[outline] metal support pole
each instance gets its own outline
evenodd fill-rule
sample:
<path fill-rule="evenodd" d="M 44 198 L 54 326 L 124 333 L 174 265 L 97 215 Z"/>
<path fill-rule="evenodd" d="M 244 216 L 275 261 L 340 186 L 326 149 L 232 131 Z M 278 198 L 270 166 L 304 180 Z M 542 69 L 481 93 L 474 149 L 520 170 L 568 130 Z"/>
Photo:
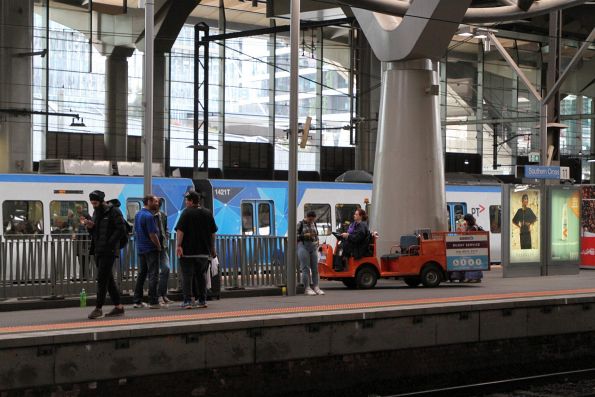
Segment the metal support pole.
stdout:
<path fill-rule="evenodd" d="M 208 148 L 204 151 L 203 160 L 205 171 L 205 177 L 208 178 L 209 160 L 209 154 L 208 150 L 209 142 L 209 135 L 208 137 L 209 129 L 209 62 L 210 64 L 209 46 L 210 42 L 208 41 L 209 31 L 209 26 L 203 23 L 203 37 L 207 39 L 203 49 L 203 107 L 203 144 Z M 220 146 L 220 150 L 224 147 Z"/>
<path fill-rule="evenodd" d="M 145 83 L 144 104 L 145 102 L 144 121 L 144 195 L 149 195 L 152 191 L 152 180 L 153 136 L 153 90 L 154 50 L 154 0 L 146 0 L 145 7 L 145 71 L 144 75 Z"/>
<path fill-rule="evenodd" d="M 299 49 L 300 25 L 300 0 L 291 0 L 290 42 L 290 115 L 289 150 L 288 181 L 288 242 L 286 259 L 287 269 L 287 287 L 288 295 L 293 296 L 296 294 L 296 261 L 297 257 L 296 252 L 297 197 L 298 165 L 297 159 L 298 115 L 298 71 Z"/>
<path fill-rule="evenodd" d="M 193 129 L 193 144 L 196 148 L 199 144 L 198 140 L 199 128 L 199 62 L 200 40 L 200 27 L 197 23 L 194 27 L 194 85 L 193 89 L 194 93 L 194 106 Z M 193 152 L 193 179 L 198 179 L 198 150 L 194 149 Z"/>

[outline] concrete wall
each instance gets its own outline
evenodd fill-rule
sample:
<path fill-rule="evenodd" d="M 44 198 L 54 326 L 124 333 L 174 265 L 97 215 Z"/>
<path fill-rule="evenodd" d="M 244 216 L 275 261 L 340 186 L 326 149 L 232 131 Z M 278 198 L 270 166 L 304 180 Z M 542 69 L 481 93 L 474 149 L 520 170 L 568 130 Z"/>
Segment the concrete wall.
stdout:
<path fill-rule="evenodd" d="M 32 172 L 32 130 L 31 115 L 25 112 L 32 110 L 32 53 L 33 0 L 1 0 L 0 5 L 0 72 L 0 109 L 4 110 L 0 115 L 0 172 Z M 21 115 L 5 111 L 10 109 L 24 111 Z"/>
<path fill-rule="evenodd" d="M 104 329 L 50 332 L 43 336 L 21 334 L 0 336 L 0 390 L 14 389 L 53 390 L 74 388 L 89 392 L 95 390 L 112 395 L 128 395 L 132 391 L 138 392 L 211 396 L 278 395 L 297 392 L 364 388 L 368 392 L 402 391 L 412 387 L 436 386 L 450 382 L 489 380 L 513 375 L 519 376 L 586 364 L 595 359 L 595 297 L 572 297 L 537 301 L 454 304 L 443 307 L 418 307 L 394 309 L 376 309 L 368 312 L 322 313 L 276 316 L 268 318 L 243 318 L 205 321 L 200 324 L 180 323 L 154 324 Z"/>

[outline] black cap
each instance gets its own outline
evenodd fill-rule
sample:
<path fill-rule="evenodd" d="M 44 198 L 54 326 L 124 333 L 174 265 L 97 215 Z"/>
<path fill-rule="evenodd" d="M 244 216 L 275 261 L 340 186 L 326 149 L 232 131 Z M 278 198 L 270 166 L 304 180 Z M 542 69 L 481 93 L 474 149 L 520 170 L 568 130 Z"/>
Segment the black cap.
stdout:
<path fill-rule="evenodd" d="M 90 201 L 96 201 L 103 202 L 105 198 L 105 193 L 101 191 L 97 190 L 95 190 L 89 194 Z"/>
<path fill-rule="evenodd" d="M 199 194 L 195 191 L 189 191 L 184 195 L 185 199 L 191 201 L 195 204 L 198 204 L 200 199 L 200 198 Z"/>

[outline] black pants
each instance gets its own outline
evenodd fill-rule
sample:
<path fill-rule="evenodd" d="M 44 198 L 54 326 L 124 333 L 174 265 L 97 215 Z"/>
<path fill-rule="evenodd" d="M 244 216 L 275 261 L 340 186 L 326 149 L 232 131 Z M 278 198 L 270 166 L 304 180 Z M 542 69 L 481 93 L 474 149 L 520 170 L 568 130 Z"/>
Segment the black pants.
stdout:
<path fill-rule="evenodd" d="M 182 283 L 184 302 L 190 302 L 194 283 L 196 286 L 196 292 L 194 295 L 199 304 L 206 303 L 207 294 L 206 283 L 206 272 L 208 268 L 208 258 L 193 258 L 181 257 L 180 262 L 183 276 Z"/>
<path fill-rule="evenodd" d="M 97 269 L 97 300 L 96 307 L 100 309 L 104 305 L 107 291 L 109 293 L 112 303 L 116 306 L 120 304 L 120 295 L 113 276 L 113 265 L 115 257 L 113 254 L 98 254 L 95 256 Z"/>

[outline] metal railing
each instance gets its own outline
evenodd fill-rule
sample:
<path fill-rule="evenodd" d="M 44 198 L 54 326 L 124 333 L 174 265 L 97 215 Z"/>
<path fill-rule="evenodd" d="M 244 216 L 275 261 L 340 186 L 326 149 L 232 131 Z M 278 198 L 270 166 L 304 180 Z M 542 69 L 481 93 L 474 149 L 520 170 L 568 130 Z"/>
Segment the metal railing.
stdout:
<path fill-rule="evenodd" d="M 83 288 L 90 294 L 96 293 L 96 270 L 94 257 L 89 254 L 90 239 L 85 235 L 75 236 L 69 235 L 30 235 L 0 236 L 0 299 L 15 298 L 58 297 L 78 295 Z M 222 235 L 217 237 L 216 246 L 218 255 L 222 289 L 240 289 L 248 287 L 262 287 L 284 285 L 287 279 L 285 255 L 287 243 L 287 237 Z M 131 236 L 129 242 L 114 262 L 114 272 L 119 289 L 125 294 L 130 293 L 134 290 L 138 269 L 138 258 L 136 254 L 135 239 Z M 170 273 L 168 285 L 170 289 L 179 289 L 181 275 L 179 261 L 175 254 L 176 241 L 170 240 L 168 246 Z"/>

